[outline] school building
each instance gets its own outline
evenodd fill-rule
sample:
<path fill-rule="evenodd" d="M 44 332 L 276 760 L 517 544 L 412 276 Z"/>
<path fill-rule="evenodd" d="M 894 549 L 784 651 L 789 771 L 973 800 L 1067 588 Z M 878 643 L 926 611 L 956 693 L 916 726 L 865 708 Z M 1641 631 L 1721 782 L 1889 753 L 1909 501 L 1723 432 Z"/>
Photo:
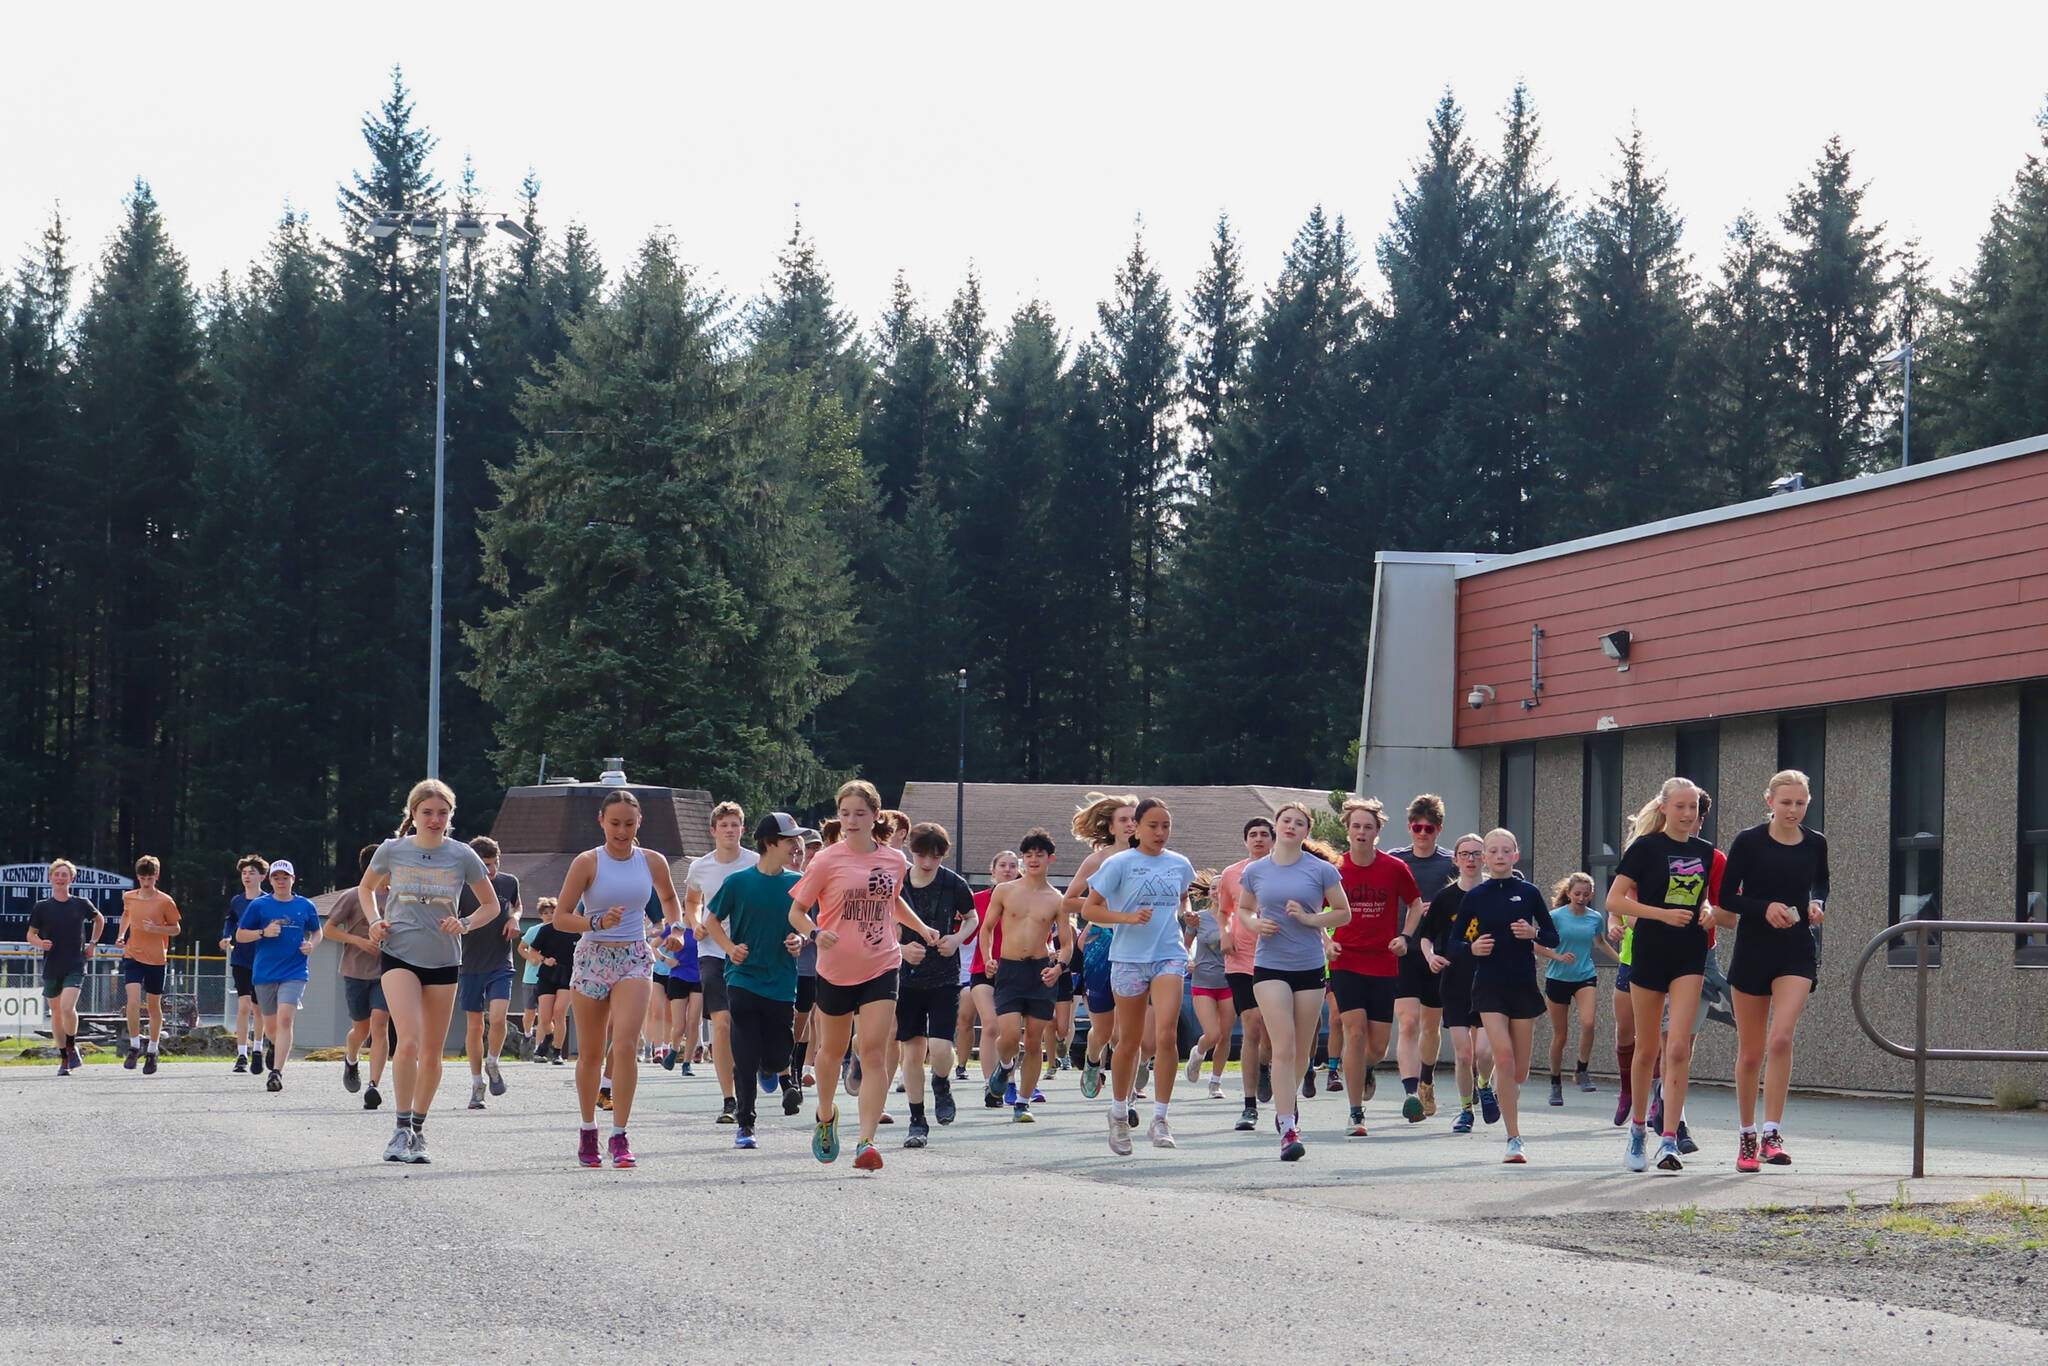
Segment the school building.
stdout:
<path fill-rule="evenodd" d="M 1794 1084 L 1891 1092 L 1911 1090 L 1912 1065 L 1881 1052 L 1859 1030 L 1848 1002 L 1851 968 L 1873 934 L 1900 919 L 2023 920 L 2044 926 L 2037 934 L 1947 936 L 1928 1002 L 1932 1045 L 2048 1049 L 2048 951 L 2048 442 L 2045 435 L 1884 473 L 1503 556 L 1381 553 L 1356 785 L 1394 804 L 1423 789 L 1446 795 L 1453 832 L 1503 825 L 1521 838 L 1527 875 L 1543 885 L 1583 868 L 1605 889 L 1626 839 L 1626 820 L 1674 773 L 1694 779 L 1715 798 L 1705 835 L 1725 850 L 1734 833 L 1765 818 L 1764 784 L 1779 768 L 1800 768 L 1814 780 L 1810 825 L 1829 836 L 1832 879 L 1817 992 L 1801 1024 Z M 1983 1098 L 2012 1078 L 2048 1097 L 2048 1066 L 1932 1062 L 1933 1093 Z M 1900 1042 L 1912 1040 L 1912 972 L 1886 971 L 1882 955 L 1865 976 L 1871 1020 Z M 1734 1031 L 1711 1023 L 1701 1036 L 1694 1076 L 1732 1077 Z M 1613 1067 L 1606 992 L 1597 1066 Z M 1911 968 L 1910 943 L 1889 954 L 1892 967 Z"/>

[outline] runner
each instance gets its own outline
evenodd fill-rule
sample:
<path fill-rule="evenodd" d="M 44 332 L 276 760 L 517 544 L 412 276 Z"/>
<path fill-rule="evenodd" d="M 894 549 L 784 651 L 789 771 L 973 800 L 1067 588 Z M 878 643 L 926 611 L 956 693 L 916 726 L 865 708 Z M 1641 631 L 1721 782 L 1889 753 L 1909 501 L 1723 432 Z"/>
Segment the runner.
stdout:
<path fill-rule="evenodd" d="M 146 1076 L 157 1072 L 163 1025 L 163 998 L 169 938 L 180 932 L 181 918 L 175 901 L 157 888 L 162 866 L 155 857 L 146 855 L 136 861 L 136 889 L 123 894 L 123 909 L 115 941 L 123 951 L 121 967 L 130 1040 L 123 1066 L 131 1071 L 147 1049 L 141 1068 Z M 145 1004 L 151 1029 L 146 1037 L 141 1033 L 140 1019 Z"/>
<path fill-rule="evenodd" d="M 796 960 L 805 942 L 789 925 L 790 896 L 800 879 L 787 865 L 801 856 L 803 829 L 786 813 L 770 812 L 756 828 L 757 864 L 726 876 L 705 910 L 708 937 L 724 955 L 736 1097 L 735 1149 L 754 1150 L 758 1080 L 783 1076 L 789 1065 L 796 984 Z M 795 1113 L 785 1100 L 785 1113 Z"/>
<path fill-rule="evenodd" d="M 711 1056 L 723 1103 L 716 1123 L 736 1123 L 736 1103 L 730 1047 L 730 1016 L 724 984 L 724 954 L 706 936 L 705 907 L 728 875 L 757 864 L 758 854 L 739 845 L 745 826 L 745 811 L 737 802 L 723 801 L 713 808 L 709 827 L 715 848 L 692 861 L 686 875 L 685 914 L 697 942 L 703 1014 L 711 1023 Z"/>
<path fill-rule="evenodd" d="M 937 823 L 920 823 L 910 830 L 907 842 L 912 862 L 900 894 L 921 922 L 941 931 L 935 946 L 929 947 L 907 929 L 900 930 L 902 963 L 897 995 L 895 1039 L 901 1048 L 900 1063 L 911 1115 L 903 1147 L 923 1148 L 930 1138 L 925 1105 L 925 1064 L 929 1055 L 935 1117 L 941 1125 L 951 1124 L 957 1112 L 951 1092 L 952 1041 L 950 1031 L 959 1016 L 959 961 L 970 956 L 961 949 L 974 938 L 979 919 L 974 894 L 964 879 L 943 864 L 952 844 L 947 830 Z"/>
<path fill-rule="evenodd" d="M 1459 837 L 1453 849 L 1460 876 L 1432 898 L 1420 932 L 1421 951 L 1429 965 L 1437 974 L 1445 1024 L 1451 1029 L 1457 1081 L 1461 1098 L 1461 1112 L 1451 1127 L 1454 1134 L 1473 1132 L 1475 1104 L 1489 1124 L 1497 1122 L 1500 1113 L 1491 1086 L 1484 1084 L 1494 1068 L 1492 1049 L 1471 1006 L 1472 958 L 1466 956 L 1453 961 L 1446 955 L 1453 941 L 1466 939 L 1471 922 L 1462 914 L 1463 896 L 1480 882 L 1484 841 L 1475 833 Z"/>
<path fill-rule="evenodd" d="M 1229 1054 L 1236 1018 L 1226 961 L 1226 931 L 1220 922 L 1213 890 L 1218 874 L 1210 869 L 1198 875 L 1194 889 L 1194 905 L 1201 907 L 1193 916 L 1189 974 L 1194 1007 L 1202 1032 L 1190 1053 L 1185 1079 L 1191 1083 L 1198 1083 L 1204 1058 L 1213 1060 L 1208 1096 L 1217 1100 L 1223 1097 L 1222 1079 Z"/>
<path fill-rule="evenodd" d="M 994 1069 L 993 1059 L 996 1024 L 989 946 L 991 922 L 987 912 L 994 888 L 1022 877 L 1021 861 L 1016 851 L 1000 850 L 990 861 L 991 886 L 973 894 L 979 926 L 967 964 L 967 986 L 959 1010 L 960 1027 L 956 1036 L 955 1080 L 966 1080 L 966 1061 L 973 1049 L 975 1026 L 979 1025 L 981 1039 L 986 1041 L 980 1051 L 980 1069 L 985 1084 Z"/>
<path fill-rule="evenodd" d="M 424 1125 L 441 1077 L 444 1046 L 454 1008 L 461 948 L 459 935 L 493 921 L 499 913 L 495 891 L 482 862 L 471 847 L 448 838 L 455 806 L 454 792 L 436 779 L 417 782 L 407 795 L 404 814 L 393 838 L 380 844 L 357 888 L 370 919 L 368 938 L 380 952 L 381 984 L 397 1040 L 391 1057 L 398 1126 L 382 1155 L 387 1162 L 429 1163 Z M 468 924 L 455 914 L 461 888 L 475 890 L 480 908 Z"/>
<path fill-rule="evenodd" d="M 1737 834 L 1729 848 L 1719 896 L 1722 923 L 1734 922 L 1736 937 L 1728 978 L 1738 1034 L 1736 1077 L 1739 1123 L 1737 1170 L 1756 1172 L 1762 1163 L 1790 1165 L 1781 1127 L 1789 1085 L 1795 1031 L 1818 974 L 1813 928 L 1821 926 L 1829 883 L 1826 837 L 1802 824 L 1810 802 L 1810 785 L 1805 773 L 1786 769 L 1770 778 L 1765 796 L 1770 818 Z M 1759 1074 L 1762 1078 L 1765 1116 L 1760 1136 L 1754 1124 Z"/>
<path fill-rule="evenodd" d="M 1242 834 L 1248 857 L 1224 869 L 1213 884 L 1218 913 L 1229 939 L 1225 953 L 1226 976 L 1242 1033 L 1239 1047 L 1244 1106 L 1235 1131 L 1256 1132 L 1259 1103 L 1270 1102 L 1270 1047 L 1254 990 L 1254 972 L 1257 938 L 1255 918 L 1236 916 L 1243 871 L 1249 864 L 1270 854 L 1274 841 L 1272 822 L 1262 815 L 1246 821 Z"/>
<path fill-rule="evenodd" d="M 219 947 L 227 954 L 236 997 L 235 1035 L 238 1051 L 233 1073 L 254 1072 L 261 1077 L 263 1069 L 250 1066 L 249 1051 L 260 1044 L 260 1019 L 257 1013 L 252 974 L 256 946 L 240 942 L 234 935 L 247 904 L 263 894 L 269 863 L 257 855 L 250 853 L 237 862 L 236 869 L 244 891 L 232 897 L 225 915 Z"/>
<path fill-rule="evenodd" d="M 520 885 L 516 876 L 499 870 L 500 846 L 486 835 L 468 841 L 481 859 L 498 898 L 502 917 L 463 935 L 458 980 L 458 1002 L 466 1018 L 465 1052 L 471 1077 L 470 1109 L 483 1109 L 486 1086 L 493 1097 L 506 1092 L 500 1061 L 504 1044 L 514 976 L 510 946 L 520 938 Z M 458 902 L 458 915 L 467 921 L 480 907 L 475 894 L 464 887 Z"/>
<path fill-rule="evenodd" d="M 1674 776 L 1663 783 L 1655 806 L 1639 824 L 1635 838 L 1625 849 L 1608 892 L 1607 909 L 1634 921 L 1631 996 L 1637 1038 L 1658 1035 L 1668 999 L 1674 1025 L 1693 1021 L 1699 1001 L 1708 950 L 1709 876 L 1715 850 L 1697 835 L 1700 789 L 1688 779 Z M 1693 1038 L 1689 1027 L 1666 1030 L 1662 1056 L 1664 1134 L 1654 1161 L 1659 1169 L 1673 1173 L 1682 1169 L 1676 1127 L 1684 1110 Z M 1650 1163 L 1644 1119 L 1658 1058 L 1640 1051 L 1634 1060 L 1632 1117 L 1625 1163 L 1629 1171 L 1645 1171 Z"/>
<path fill-rule="evenodd" d="M 512 950 L 520 961 L 512 1013 L 519 1016 L 521 1030 L 534 1045 L 532 1061 L 544 1062 L 539 1052 L 541 1037 L 538 1026 L 538 1000 L 537 993 L 539 960 L 532 947 L 546 920 L 538 918 L 535 923 L 525 928 Z"/>
<path fill-rule="evenodd" d="M 793 1101 L 789 1087 L 784 1090 L 785 1114 L 794 1114 L 801 1108 L 804 1088 L 816 1086 L 816 1074 L 810 1060 L 821 1032 L 820 1019 L 816 1010 L 817 948 L 815 937 L 806 937 L 797 962 L 798 981 L 794 1013 L 795 1018 L 792 1074 L 798 1082 Z M 837 840 L 837 821 L 824 822 L 829 831 L 806 828 L 801 863 L 792 867 L 801 875 L 824 846 Z"/>
<path fill-rule="evenodd" d="M 1075 943 L 1072 926 L 1065 916 L 1065 896 L 1045 879 L 1057 853 L 1049 832 L 1034 827 L 1018 846 L 1023 877 L 995 888 L 988 907 L 994 935 L 990 942 L 997 955 L 992 985 L 998 1024 L 994 1051 L 998 1062 L 985 1087 L 990 1095 L 999 1095 L 1011 1106 L 1014 1123 L 1035 1123 L 1030 1107 L 1037 1086 L 1042 1038 L 1054 1020 L 1058 981 Z M 1162 1100 L 1156 1124 L 1163 1130 L 1165 1106 Z M 1057 951 L 1048 955 L 1045 946 L 1056 941 Z"/>
<path fill-rule="evenodd" d="M 1393 1026 L 1400 957 L 1406 955 L 1408 942 L 1401 927 L 1410 920 L 1418 924 L 1424 907 L 1408 864 L 1396 858 L 1379 856 L 1375 846 L 1383 823 L 1384 807 L 1376 798 L 1351 798 L 1341 808 L 1348 846 L 1337 864 L 1350 914 L 1331 935 L 1332 958 L 1329 982 L 1338 1007 L 1349 1114 L 1346 1136 L 1366 1137 L 1363 1106 L 1374 1090 L 1374 1074 L 1388 1047 Z M 1425 1118 L 1425 1108 L 1419 1096 L 1419 1052 L 1398 1059 L 1404 1093 L 1402 1114 L 1411 1124 Z M 1415 1019 L 1419 1034 L 1419 1003 Z"/>
<path fill-rule="evenodd" d="M 1550 1025 L 1550 1106 L 1563 1106 L 1562 1063 L 1565 1044 L 1568 1007 L 1577 1006 L 1579 1029 L 1575 1086 L 1583 1093 L 1598 1090 L 1588 1076 L 1597 1023 L 1597 969 L 1593 947 L 1604 940 L 1605 914 L 1590 905 L 1596 886 L 1588 873 L 1574 872 L 1553 886 L 1551 917 L 1561 939 L 1557 951 L 1540 950 L 1538 956 L 1547 958 L 1544 985 Z"/>
<path fill-rule="evenodd" d="M 1414 798 L 1406 809 L 1411 847 L 1387 851 L 1408 866 L 1417 886 L 1419 901 L 1404 918 L 1402 931 L 1410 951 L 1399 956 L 1395 1006 L 1397 1064 L 1403 1078 L 1416 1077 L 1424 1118 L 1437 1114 L 1433 1072 L 1441 1056 L 1442 1011 L 1438 977 L 1416 948 L 1421 921 L 1434 895 L 1459 877 L 1455 859 L 1437 845 L 1446 818 L 1442 798 L 1427 792 Z"/>
<path fill-rule="evenodd" d="M 532 942 L 536 971 L 537 1029 L 536 1061 L 545 1061 L 553 1065 L 563 1065 L 575 949 L 582 936 L 563 929 L 558 922 L 558 899 L 546 896 L 537 902 L 543 921 Z"/>
<path fill-rule="evenodd" d="M 390 1017 L 381 986 L 381 955 L 369 939 L 368 917 L 362 906 L 358 887 L 345 890 L 336 900 L 323 927 L 323 936 L 341 945 L 339 973 L 351 1026 L 344 1044 L 343 1086 L 350 1094 L 362 1089 L 364 1110 L 375 1110 L 381 1106 L 380 1084 L 389 1053 Z M 358 850 L 359 877 L 366 871 L 379 846 L 371 843 Z M 370 1076 L 366 1089 L 362 1085 L 359 1059 L 366 1043 L 370 1054 Z"/>
<path fill-rule="evenodd" d="M 1137 796 L 1090 793 L 1071 821 L 1071 833 L 1089 844 L 1092 851 L 1084 858 L 1065 890 L 1065 913 L 1071 921 L 1084 918 L 1082 914 L 1093 873 L 1108 857 L 1127 848 L 1135 830 Z M 1090 1027 L 1085 1049 L 1081 1088 L 1083 1096 L 1093 1100 L 1099 1093 L 1105 1057 L 1114 1047 L 1116 1000 L 1111 987 L 1110 950 L 1114 932 L 1109 924 L 1091 924 L 1083 943 L 1083 983 Z M 1109 1019 L 1108 1027 L 1100 1027 L 1104 1018 Z"/>
<path fill-rule="evenodd" d="M 584 1167 L 602 1166 L 595 1117 L 601 1080 L 609 1076 L 613 1119 L 607 1147 L 614 1168 L 636 1167 L 627 1131 L 637 1084 L 637 1035 L 651 989 L 652 956 L 647 944 L 645 906 L 650 895 L 659 896 L 667 920 L 679 920 L 683 913 L 674 889 L 668 861 L 636 842 L 642 816 L 639 800 L 628 790 L 616 789 L 605 794 L 598 811 L 605 844 L 577 855 L 566 875 L 555 916 L 558 927 L 582 933 L 574 955 L 571 1004 L 580 1041 L 576 1077 L 581 1117 L 577 1162 Z"/>
<path fill-rule="evenodd" d="M 669 925 L 656 947 L 657 963 L 667 969 L 660 977 L 663 990 L 663 1048 L 660 1059 L 663 1066 L 673 1070 L 679 1065 L 683 1076 L 694 1075 L 692 1059 L 701 1013 L 701 969 L 696 936 L 686 925 Z"/>
<path fill-rule="evenodd" d="M 1157 1096 L 1147 1138 L 1155 1148 L 1176 1148 L 1167 1113 L 1178 1059 L 1177 1032 L 1186 972 L 1186 955 L 1178 929 L 1195 870 L 1185 857 L 1167 848 L 1172 816 L 1163 802 L 1148 797 L 1137 804 L 1130 847 L 1101 861 L 1092 873 L 1082 914 L 1092 923 L 1114 926 L 1108 956 L 1115 1013 L 1115 1037 L 1109 1122 L 1111 1152 L 1130 1156 L 1129 1117 L 1139 1086 L 1139 1055 L 1147 1050 L 1147 1010 L 1151 1021 L 1150 1051 L 1157 1062 Z"/>
<path fill-rule="evenodd" d="M 77 1000 L 84 981 L 86 967 L 105 931 L 105 917 L 87 898 L 71 896 L 70 889 L 76 877 L 76 867 L 68 859 L 53 860 L 47 871 L 52 893 L 32 906 L 26 932 L 29 944 L 44 954 L 42 993 L 50 1008 L 53 1044 L 59 1053 L 58 1076 L 66 1076 L 83 1064 L 75 1044 L 78 1027 Z M 93 925 L 88 938 L 86 927 L 88 921 Z"/>
<path fill-rule="evenodd" d="M 818 937 L 817 1007 L 822 1015 L 819 1090 L 812 1150 L 818 1161 L 830 1163 L 839 1155 L 836 1060 L 844 1056 L 858 1017 L 858 1045 L 867 1071 L 882 1075 L 885 1042 L 894 1037 L 896 999 L 902 955 L 890 922 L 913 929 L 931 946 L 940 935 L 917 919 L 899 894 L 908 868 L 903 854 L 875 842 L 872 831 L 883 808 L 873 785 L 857 780 L 842 785 L 836 797 L 842 839 L 823 848 L 806 868 L 790 897 L 789 923 L 800 935 Z M 883 1161 L 873 1142 L 887 1096 L 886 1086 L 877 1084 L 859 1095 L 860 1130 L 854 1166 L 862 1171 L 880 1170 Z M 815 922 L 804 912 L 814 906 L 819 914 Z"/>
<path fill-rule="evenodd" d="M 1519 1095 L 1531 1065 L 1534 1020 L 1544 1013 L 1543 997 L 1536 984 L 1536 947 L 1555 948 L 1560 938 L 1538 889 L 1517 875 L 1518 843 L 1511 832 L 1499 827 L 1486 835 L 1483 846 L 1484 879 L 1464 895 L 1459 912 L 1475 932 L 1452 937 L 1452 957 L 1474 957 L 1471 1005 L 1480 1017 L 1498 1063 L 1495 1076 L 1507 1137 L 1504 1164 L 1525 1164 L 1525 1146 L 1519 1130 Z"/>
<path fill-rule="evenodd" d="M 295 868 L 289 860 L 272 861 L 267 875 L 271 890 L 245 907 L 236 938 L 258 945 L 252 974 L 265 1037 L 266 1090 L 274 1093 L 283 1090 L 282 1072 L 290 1058 L 296 1011 L 302 1003 L 309 976 L 309 956 L 323 936 L 323 926 L 312 901 L 294 893 Z"/>

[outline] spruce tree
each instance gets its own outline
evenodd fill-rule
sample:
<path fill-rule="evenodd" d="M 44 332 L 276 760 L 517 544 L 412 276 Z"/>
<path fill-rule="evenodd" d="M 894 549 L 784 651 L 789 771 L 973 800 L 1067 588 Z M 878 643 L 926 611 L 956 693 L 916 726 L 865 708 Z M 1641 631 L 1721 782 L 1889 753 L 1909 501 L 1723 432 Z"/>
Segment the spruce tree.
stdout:
<path fill-rule="evenodd" d="M 1736 502 L 1762 497 L 1786 467 L 1789 382 L 1792 366 L 1785 326 L 1785 299 L 1777 273 L 1778 249 L 1755 218 L 1744 212 L 1730 227 L 1717 278 L 1705 291 L 1700 328 L 1699 364 L 1702 368 L 1702 434 L 1712 502 Z"/>
<path fill-rule="evenodd" d="M 861 413 L 870 381 L 870 364 L 859 345 L 856 320 L 838 306 L 831 278 L 798 220 L 779 258 L 771 292 L 755 303 L 749 321 L 755 347 L 764 353 L 764 362 L 787 373 L 807 376 L 817 398 L 835 397 L 846 414 Z"/>
<path fill-rule="evenodd" d="M 1189 343 L 1184 381 L 1189 405 L 1188 423 L 1194 435 L 1186 454 L 1193 482 L 1200 483 L 1216 433 L 1237 398 L 1242 382 L 1253 330 L 1250 296 L 1246 287 L 1240 248 L 1232 234 L 1227 214 L 1219 214 L 1209 259 L 1187 301 L 1186 331 Z"/>

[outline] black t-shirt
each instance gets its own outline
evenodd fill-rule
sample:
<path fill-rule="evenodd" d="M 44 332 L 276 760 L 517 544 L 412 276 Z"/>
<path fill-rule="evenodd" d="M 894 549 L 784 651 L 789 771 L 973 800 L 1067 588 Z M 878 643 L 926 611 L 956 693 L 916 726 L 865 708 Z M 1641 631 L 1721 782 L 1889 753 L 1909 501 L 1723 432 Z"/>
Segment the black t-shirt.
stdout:
<path fill-rule="evenodd" d="M 967 916 L 975 911 L 972 891 L 965 880 L 949 868 L 940 867 L 930 883 L 921 888 L 914 885 L 914 873 L 905 876 L 900 893 L 919 918 L 945 936 L 957 933 Z M 942 955 L 934 948 L 927 952 L 923 961 L 916 965 L 904 964 L 904 979 L 917 988 L 930 990 L 958 984 L 960 975 L 960 953 L 972 951 L 964 945 L 951 956 Z M 900 942 L 922 942 L 909 928 L 901 928 Z"/>
<path fill-rule="evenodd" d="M 1771 902 L 1785 903 L 1796 911 L 1801 925 L 1807 924 L 1809 902 L 1827 897 L 1829 875 L 1826 838 L 1818 832 L 1801 827 L 1802 841 L 1796 845 L 1784 845 L 1770 837 L 1768 821 L 1739 832 L 1731 843 L 1721 883 L 1721 904 L 1742 918 L 1745 930 L 1753 920 L 1759 928 L 1769 928 L 1765 916 Z"/>
<path fill-rule="evenodd" d="M 1640 917 L 1635 923 L 1635 945 L 1683 942 L 1694 948 L 1706 941 L 1708 929 L 1705 914 L 1709 903 L 1709 886 L 1715 850 L 1711 844 L 1696 836 L 1681 842 L 1660 831 L 1641 836 L 1627 846 L 1614 872 L 1635 882 L 1635 900 L 1649 906 L 1700 911 L 1700 915 L 1684 928 Z"/>
<path fill-rule="evenodd" d="M 565 931 L 544 923 L 535 936 L 531 946 L 544 959 L 551 957 L 557 961 L 552 965 L 541 963 L 538 970 L 543 973 L 565 976 L 572 970 L 574 953 L 582 935 Z"/>
<path fill-rule="evenodd" d="M 1455 858 L 1440 847 L 1436 852 L 1426 857 L 1415 854 L 1412 848 L 1389 851 L 1391 856 L 1406 864 L 1414 877 L 1420 897 L 1426 901 L 1432 900 L 1439 891 L 1458 879 Z"/>
<path fill-rule="evenodd" d="M 53 944 L 44 954 L 43 972 L 46 981 L 54 981 L 72 973 L 82 971 L 86 960 L 86 942 L 97 911 L 84 897 L 73 896 L 61 901 L 51 897 L 40 900 L 31 909 L 28 927 Z"/>
<path fill-rule="evenodd" d="M 510 873 L 500 872 L 490 878 L 499 902 L 502 915 L 487 925 L 463 934 L 459 970 L 460 974 L 486 974 L 511 966 L 511 942 L 505 935 L 506 916 L 516 923 L 520 889 L 518 879 Z M 467 918 L 479 910 L 480 902 L 468 886 L 464 886 L 458 899 L 458 915 Z"/>
<path fill-rule="evenodd" d="M 1419 933 L 1418 938 L 1428 938 L 1437 955 L 1452 960 L 1439 976 L 1442 982 L 1455 986 L 1470 981 L 1472 973 L 1471 958 L 1453 958 L 1449 951 L 1449 944 L 1453 936 L 1463 934 L 1470 922 L 1459 914 L 1465 897 L 1465 890 L 1454 880 L 1430 898 Z"/>

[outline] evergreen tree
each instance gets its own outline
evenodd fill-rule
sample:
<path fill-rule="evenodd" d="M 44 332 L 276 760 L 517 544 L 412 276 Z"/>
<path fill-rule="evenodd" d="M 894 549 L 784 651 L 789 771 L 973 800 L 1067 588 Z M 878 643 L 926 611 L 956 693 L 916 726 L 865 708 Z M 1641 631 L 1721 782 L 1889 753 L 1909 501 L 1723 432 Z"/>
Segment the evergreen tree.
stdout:
<path fill-rule="evenodd" d="M 1744 212 L 1731 226 L 1716 281 L 1705 292 L 1698 356 L 1705 380 L 1702 386 L 1704 451 L 1711 502 L 1735 502 L 1762 497 L 1785 468 L 1791 358 L 1784 320 L 1785 301 L 1776 271 L 1778 250 L 1754 217 Z"/>
<path fill-rule="evenodd" d="M 845 413 L 861 413 L 871 377 L 870 363 L 859 347 L 856 320 L 838 307 L 831 279 L 798 220 L 778 260 L 772 293 L 755 303 L 750 322 L 754 345 L 765 352 L 767 363 L 787 373 L 806 375 L 818 397 L 835 396 Z"/>
<path fill-rule="evenodd" d="M 1191 476 L 1199 484 L 1217 431 L 1239 394 L 1252 335 L 1251 299 L 1246 287 L 1240 249 L 1231 231 L 1227 213 L 1219 216 L 1207 266 L 1203 269 L 1188 300 L 1186 332 L 1191 345 L 1186 360 L 1185 385 L 1190 407 L 1189 422 L 1195 437 L 1187 453 Z"/>
<path fill-rule="evenodd" d="M 891 519 L 903 519 L 909 499 L 921 484 L 948 507 L 960 475 L 965 432 L 960 417 L 969 401 L 957 372 L 946 356 L 945 341 L 917 309 L 907 281 L 899 274 L 893 285 L 891 305 L 878 333 L 882 362 L 871 405 L 862 424 L 861 443 L 866 462 L 877 478 L 880 510 Z"/>

